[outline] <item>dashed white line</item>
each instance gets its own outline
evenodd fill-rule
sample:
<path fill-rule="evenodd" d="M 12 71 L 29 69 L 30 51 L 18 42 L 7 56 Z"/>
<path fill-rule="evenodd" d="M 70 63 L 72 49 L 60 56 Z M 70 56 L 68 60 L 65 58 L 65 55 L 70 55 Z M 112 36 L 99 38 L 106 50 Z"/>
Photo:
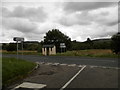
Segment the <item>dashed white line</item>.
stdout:
<path fill-rule="evenodd" d="M 66 64 L 59 64 L 63 66 L 68 65 Z"/>
<path fill-rule="evenodd" d="M 72 66 L 73 67 L 77 65 L 75 64 L 71 64 L 67 66 Z"/>
<path fill-rule="evenodd" d="M 65 89 L 76 77 L 82 72 L 80 71 L 83 71 L 86 66 L 86 65 L 82 67 L 71 79 L 59 90 L 61 90 Z"/>
<path fill-rule="evenodd" d="M 45 65 L 52 65 L 52 63 L 45 63 Z"/>
<path fill-rule="evenodd" d="M 90 68 L 101 68 L 108 69 L 106 68 L 115 69 L 120 69 L 119 67 L 111 67 L 99 66 L 90 66 Z"/>
<path fill-rule="evenodd" d="M 58 63 L 53 63 L 52 66 L 56 66 L 60 64 Z"/>

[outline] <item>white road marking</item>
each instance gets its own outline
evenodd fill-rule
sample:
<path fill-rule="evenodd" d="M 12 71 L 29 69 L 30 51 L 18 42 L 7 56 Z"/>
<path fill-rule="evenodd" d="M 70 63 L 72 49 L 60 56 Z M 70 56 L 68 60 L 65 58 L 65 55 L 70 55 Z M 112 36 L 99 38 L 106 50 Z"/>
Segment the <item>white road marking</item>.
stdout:
<path fill-rule="evenodd" d="M 78 65 L 79 68 L 80 66 L 80 68 L 84 66 L 87 66 L 85 65 Z"/>
<path fill-rule="evenodd" d="M 63 66 L 68 65 L 66 64 L 59 64 Z"/>
<path fill-rule="evenodd" d="M 73 67 L 77 65 L 75 64 L 70 64 L 67 66 L 72 66 Z"/>
<path fill-rule="evenodd" d="M 40 64 L 45 64 L 45 62 L 37 62 Z"/>
<path fill-rule="evenodd" d="M 45 63 L 45 65 L 52 65 L 52 63 Z"/>
<path fill-rule="evenodd" d="M 71 79 L 59 90 L 61 90 L 65 89 L 76 77 L 82 72 L 80 71 L 83 71 L 86 66 L 86 65 L 82 67 Z"/>
<path fill-rule="evenodd" d="M 108 69 L 106 68 L 115 69 L 120 69 L 119 67 L 111 67 L 99 66 L 90 66 L 90 68 L 101 68 Z"/>
<path fill-rule="evenodd" d="M 26 88 L 31 89 L 38 90 L 47 86 L 48 85 L 42 84 L 33 83 L 27 82 L 23 82 L 23 83 L 19 85 L 12 89 L 13 90 L 15 90 L 19 88 Z"/>
<path fill-rule="evenodd" d="M 56 66 L 60 64 L 61 63 L 52 63 L 53 66 Z"/>

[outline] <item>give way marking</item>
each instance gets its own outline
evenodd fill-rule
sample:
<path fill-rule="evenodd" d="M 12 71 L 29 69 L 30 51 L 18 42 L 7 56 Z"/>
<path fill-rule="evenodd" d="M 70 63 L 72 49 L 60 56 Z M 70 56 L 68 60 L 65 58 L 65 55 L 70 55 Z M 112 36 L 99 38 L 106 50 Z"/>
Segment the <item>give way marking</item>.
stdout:
<path fill-rule="evenodd" d="M 86 66 L 87 65 L 84 65 L 72 78 L 61 88 L 59 89 L 61 90 L 65 89 L 77 76 L 83 71 Z"/>

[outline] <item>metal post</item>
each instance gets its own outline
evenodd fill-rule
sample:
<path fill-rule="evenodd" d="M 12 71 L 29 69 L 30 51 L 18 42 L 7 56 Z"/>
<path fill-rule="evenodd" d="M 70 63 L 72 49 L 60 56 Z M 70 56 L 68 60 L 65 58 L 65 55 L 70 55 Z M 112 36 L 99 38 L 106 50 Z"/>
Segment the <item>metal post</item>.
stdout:
<path fill-rule="evenodd" d="M 62 52 L 62 47 L 61 49 L 61 54 Z"/>
<path fill-rule="evenodd" d="M 17 45 L 17 60 L 18 58 L 18 42 L 21 41 L 22 47 L 22 58 L 23 56 L 23 44 L 24 38 L 18 37 L 14 37 L 13 40 L 16 41 Z"/>
<path fill-rule="evenodd" d="M 18 58 L 18 40 L 17 42 L 17 60 Z"/>
<path fill-rule="evenodd" d="M 22 60 L 23 58 L 23 41 L 21 41 L 22 45 Z"/>

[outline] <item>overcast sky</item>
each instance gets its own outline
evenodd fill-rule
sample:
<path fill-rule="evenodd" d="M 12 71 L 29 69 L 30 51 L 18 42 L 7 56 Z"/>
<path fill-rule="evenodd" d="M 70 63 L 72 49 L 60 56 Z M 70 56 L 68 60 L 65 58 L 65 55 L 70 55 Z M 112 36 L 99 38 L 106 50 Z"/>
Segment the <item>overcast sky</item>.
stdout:
<path fill-rule="evenodd" d="M 116 2 L 62 2 L 37 2 L 33 2 L 30 0 L 31 2 L 24 2 L 26 1 L 18 2 L 11 2 L 7 0 L 4 1 L 6 2 L 2 2 L 2 18 L 1 17 L 0 19 L 2 19 L 2 33 L 1 34 L 2 38 L 2 42 L 13 42 L 13 37 L 24 37 L 27 42 L 27 40 L 31 41 L 35 40 L 36 41 L 40 41 L 44 39 L 45 33 L 49 30 L 56 29 L 54 28 L 58 29 L 65 34 L 71 38 L 71 40 L 84 41 L 88 38 L 88 37 L 92 39 L 105 38 L 109 38 L 113 35 L 118 32 L 118 3 Z"/>

